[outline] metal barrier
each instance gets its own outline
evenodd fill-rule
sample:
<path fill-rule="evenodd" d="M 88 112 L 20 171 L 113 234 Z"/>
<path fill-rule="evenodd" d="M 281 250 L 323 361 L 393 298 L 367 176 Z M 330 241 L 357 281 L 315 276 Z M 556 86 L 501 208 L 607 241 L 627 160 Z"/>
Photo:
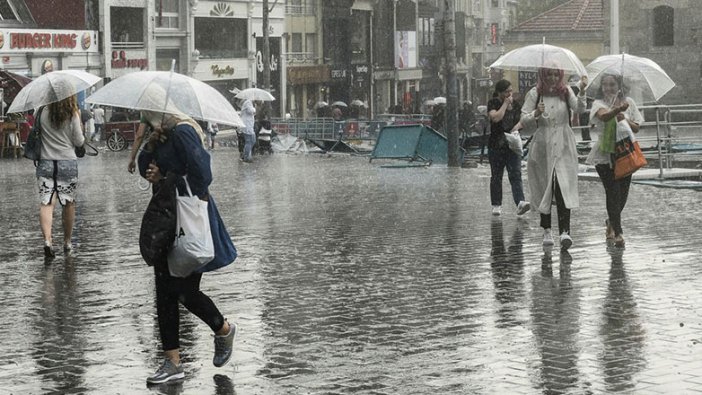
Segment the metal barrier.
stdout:
<path fill-rule="evenodd" d="M 316 139 L 338 139 L 340 132 L 342 140 L 376 141 L 382 127 L 389 125 L 421 124 L 428 125 L 431 117 L 420 114 L 383 114 L 372 120 L 364 119 L 348 119 L 340 121 L 323 117 L 306 119 L 294 118 L 275 118 L 271 121 L 273 129 L 278 133 L 289 134 L 299 138 Z"/>
<path fill-rule="evenodd" d="M 646 114 L 644 119 L 651 119 L 651 113 L 655 113 L 655 121 L 646 121 L 641 125 L 641 129 L 637 138 L 641 146 L 649 148 L 645 151 L 656 150 L 659 169 L 659 176 L 663 178 L 663 168 L 669 169 L 673 167 L 677 156 L 688 155 L 695 152 L 702 154 L 702 104 L 686 104 L 684 105 L 660 105 L 640 106 L 640 110 Z"/>

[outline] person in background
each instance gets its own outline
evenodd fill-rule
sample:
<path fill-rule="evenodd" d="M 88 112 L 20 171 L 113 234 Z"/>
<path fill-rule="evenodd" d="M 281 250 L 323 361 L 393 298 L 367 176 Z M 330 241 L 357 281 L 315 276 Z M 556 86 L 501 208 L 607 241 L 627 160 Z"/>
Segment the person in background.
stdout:
<path fill-rule="evenodd" d="M 41 203 L 39 213 L 41 230 L 44 238 L 44 257 L 50 259 L 55 257 L 52 235 L 53 213 L 57 201 L 62 205 L 63 240 L 63 250 L 65 255 L 71 254 L 73 250 L 71 241 L 76 210 L 76 198 L 78 182 L 78 166 L 75 148 L 83 145 L 85 141 L 82 129 L 80 111 L 77 104 L 77 99 L 74 95 L 60 101 L 52 103 L 42 109 L 36 121 L 40 122 L 42 135 L 41 160 L 37 163 L 36 172 Z"/>
<path fill-rule="evenodd" d="M 128 169 L 127 169 L 129 173 L 134 173 L 136 168 L 136 162 L 137 154 L 142 145 L 143 140 L 147 131 L 150 127 L 142 115 L 137 129 L 135 133 L 134 141 L 131 148 L 130 153 L 130 158 L 128 164 Z"/>
<path fill-rule="evenodd" d="M 94 132 L 91 137 L 91 141 L 100 141 L 102 138 L 102 133 L 104 129 L 105 119 L 105 112 L 103 108 L 99 106 L 95 106 L 93 110 L 94 124 Z"/>
<path fill-rule="evenodd" d="M 491 169 L 490 194 L 493 215 L 500 215 L 502 202 L 502 184 L 505 167 L 507 168 L 508 177 L 511 187 L 513 200 L 517 208 L 517 215 L 521 216 L 530 210 L 530 203 L 525 200 L 523 189 L 521 169 L 522 158 L 509 147 L 505 134 L 517 131 L 521 114 L 521 108 L 518 102 L 513 100 L 511 83 L 503 79 L 495 84 L 495 96 L 488 103 L 488 114 L 491 124 L 491 131 L 488 142 L 488 157 Z"/>
<path fill-rule="evenodd" d="M 214 150 L 215 146 L 215 138 L 218 132 L 219 132 L 218 125 L 217 123 L 209 122 L 207 122 L 206 134 L 207 138 L 207 145 L 209 150 Z"/>
<path fill-rule="evenodd" d="M 256 137 L 254 129 L 256 110 L 251 100 L 247 99 L 243 101 L 241 108 L 240 115 L 245 127 L 243 132 L 244 138 L 244 147 L 242 160 L 248 163 L 252 163 L 252 154 L 253 148 L 256 142 Z"/>
<path fill-rule="evenodd" d="M 564 81 L 564 71 L 553 63 L 548 67 L 539 68 L 537 85 L 527 92 L 522 110 L 521 122 L 527 130 L 532 132 L 532 140 L 528 155 L 527 170 L 531 201 L 540 214 L 540 224 L 543 229 L 543 246 L 549 247 L 554 245 L 551 229 L 551 211 L 552 201 L 556 202 L 561 251 L 567 251 L 573 244 L 570 225 L 570 210 L 579 206 L 578 189 L 578 162 L 575 137 L 571 124 L 571 112 L 581 113 L 585 108 L 585 100 L 584 90 L 587 84 L 587 76 L 582 76 L 580 83 L 580 94 L 576 96 L 572 90 Z"/>
<path fill-rule="evenodd" d="M 627 202 L 631 181 L 631 175 L 618 180 L 614 180 L 614 165 L 612 157 L 618 122 L 625 121 L 634 133 L 638 133 L 640 124 L 645 121 L 632 98 L 624 96 L 623 88 L 620 76 L 613 74 L 605 74 L 601 79 L 601 84 L 590 113 L 590 122 L 601 137 L 594 144 L 586 160 L 587 164 L 594 165 L 605 189 L 606 203 L 608 218 L 606 222 L 606 239 L 614 241 L 615 247 L 625 247 L 621 222 L 621 214 Z M 606 144 L 600 143 L 605 140 L 605 128 L 612 128 L 611 139 L 608 149 Z"/>
<path fill-rule="evenodd" d="M 85 137 L 89 139 L 93 135 L 94 131 L 94 124 L 93 115 L 91 111 L 87 109 L 81 108 L 80 111 L 81 121 L 83 126 L 83 130 L 85 134 Z"/>
<path fill-rule="evenodd" d="M 208 202 L 208 216 L 216 257 L 204 267 L 183 278 L 170 276 L 166 255 L 154 263 L 156 306 L 160 339 L 165 358 L 159 369 L 147 378 L 147 384 L 159 384 L 184 378 L 184 372 L 180 358 L 179 327 L 179 303 L 208 325 L 215 335 L 213 364 L 217 367 L 223 367 L 231 358 L 233 342 L 237 332 L 236 324 L 228 322 L 211 299 L 199 289 L 203 274 L 230 264 L 236 257 L 236 250 L 218 212 L 215 202 L 208 189 L 212 181 L 211 163 L 210 156 L 204 148 L 204 133 L 195 121 L 183 115 L 175 115 L 149 111 L 142 111 L 143 118 L 154 130 L 138 159 L 139 173 L 157 188 L 163 185 L 164 177 L 177 177 L 175 182 L 179 191 L 185 191 L 184 176 L 194 195 Z"/>

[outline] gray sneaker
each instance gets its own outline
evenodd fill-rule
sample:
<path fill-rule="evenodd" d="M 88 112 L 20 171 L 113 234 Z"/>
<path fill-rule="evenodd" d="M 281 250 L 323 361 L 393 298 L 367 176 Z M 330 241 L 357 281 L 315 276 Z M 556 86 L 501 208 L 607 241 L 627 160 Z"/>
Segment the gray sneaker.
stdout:
<path fill-rule="evenodd" d="M 228 363 L 231 358 L 232 354 L 232 345 L 238 331 L 235 323 L 229 323 L 230 329 L 228 334 L 223 336 L 215 335 L 214 339 L 215 353 L 213 359 L 213 363 L 215 367 L 221 367 Z"/>
<path fill-rule="evenodd" d="M 184 378 L 184 372 L 181 364 L 177 366 L 171 361 L 168 359 L 166 359 L 159 369 L 153 374 L 147 378 L 147 384 L 160 384 L 175 380 L 179 380 Z"/>

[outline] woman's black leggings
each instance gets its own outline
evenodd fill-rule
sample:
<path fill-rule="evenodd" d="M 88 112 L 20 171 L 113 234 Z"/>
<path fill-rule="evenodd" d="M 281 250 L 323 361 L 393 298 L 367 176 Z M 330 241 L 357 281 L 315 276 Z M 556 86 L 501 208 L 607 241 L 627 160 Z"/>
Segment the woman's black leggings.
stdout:
<path fill-rule="evenodd" d="M 558 219 L 559 234 L 566 233 L 570 234 L 570 209 L 566 208 L 564 200 L 555 172 L 553 178 L 554 182 L 553 183 L 554 192 L 556 203 Z M 551 229 L 551 214 L 540 214 L 540 226 L 545 229 Z"/>
<path fill-rule="evenodd" d="M 595 166 L 596 169 L 604 187 L 606 196 L 606 206 L 609 222 L 615 233 L 615 235 L 619 235 L 623 233 L 621 223 L 621 213 L 626 205 L 632 177 L 630 176 L 617 180 L 614 179 L 614 171 L 609 165 L 601 164 Z"/>
<path fill-rule="evenodd" d="M 180 348 L 179 343 L 179 302 L 204 322 L 215 332 L 221 329 L 224 324 L 224 318 L 211 299 L 199 290 L 202 273 L 194 273 L 187 277 L 183 278 L 174 277 L 169 274 L 167 269 L 155 268 L 156 302 L 159 328 L 163 350 L 166 351 Z"/>

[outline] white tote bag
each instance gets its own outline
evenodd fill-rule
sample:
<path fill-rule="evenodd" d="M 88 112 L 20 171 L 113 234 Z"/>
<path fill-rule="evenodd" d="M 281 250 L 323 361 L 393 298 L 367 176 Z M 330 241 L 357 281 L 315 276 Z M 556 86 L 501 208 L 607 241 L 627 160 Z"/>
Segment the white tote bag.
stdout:
<path fill-rule="evenodd" d="M 208 214 L 208 202 L 200 200 L 197 196 L 193 196 L 186 178 L 185 180 L 188 196 L 176 196 L 176 205 L 177 221 L 175 241 L 167 256 L 169 272 L 173 277 L 186 277 L 196 270 L 201 268 L 212 260 L 215 254 Z"/>

